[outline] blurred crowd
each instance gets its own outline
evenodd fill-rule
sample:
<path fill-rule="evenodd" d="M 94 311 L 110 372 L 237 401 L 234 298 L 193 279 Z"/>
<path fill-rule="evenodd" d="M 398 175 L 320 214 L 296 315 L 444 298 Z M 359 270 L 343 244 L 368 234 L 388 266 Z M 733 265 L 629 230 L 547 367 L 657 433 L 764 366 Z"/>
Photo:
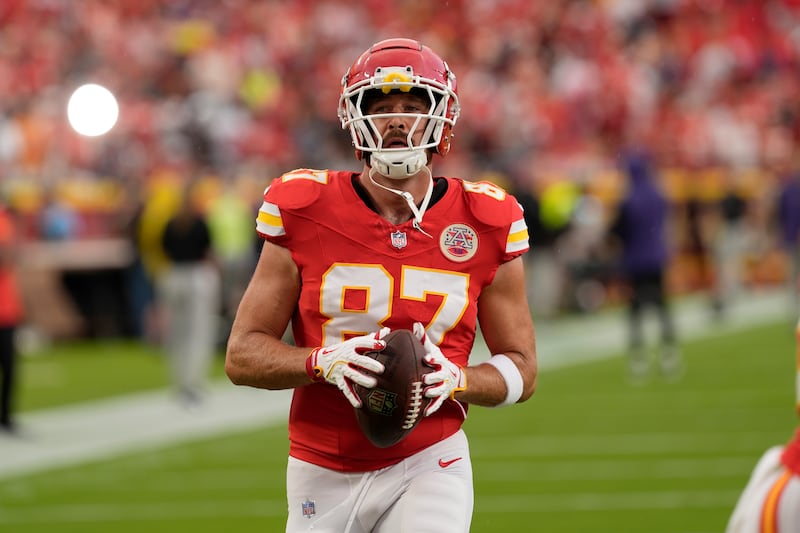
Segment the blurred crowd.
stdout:
<path fill-rule="evenodd" d="M 626 187 L 619 156 L 632 146 L 646 147 L 652 154 L 670 204 L 675 248 L 691 259 L 675 278 L 687 290 L 709 283 L 703 264 L 718 226 L 727 221 L 723 205 L 735 197 L 744 206 L 735 218 L 746 223 L 753 256 L 768 265 L 749 274 L 764 281 L 776 281 L 786 269 L 769 254 L 779 235 L 773 214 L 782 187 L 798 169 L 796 150 L 800 136 L 800 0 L 447 0 L 350 1 L 346 0 L 4 0 L 0 12 L 0 193 L 20 213 L 28 239 L 47 238 L 50 230 L 71 238 L 122 236 L 137 213 L 153 213 L 150 243 L 177 204 L 175 191 L 195 183 L 200 205 L 211 212 L 227 190 L 253 212 L 268 181 L 296 167 L 358 169 L 347 134 L 341 130 L 336 114 L 340 78 L 354 57 L 375 41 L 396 35 L 420 39 L 444 57 L 457 75 L 462 109 L 452 153 L 435 166 L 441 174 L 496 181 L 519 196 L 539 218 L 531 221 L 533 251 L 555 246 L 554 269 L 563 271 L 566 264 L 588 264 Z M 105 85 L 119 98 L 120 120 L 109 134 L 91 139 L 71 131 L 64 117 L 69 93 L 85 81 Z M 157 271 L 159 251 L 144 250 L 150 273 Z M 48 224 L 43 213 L 61 214 Z M 172 201 L 161 197 L 171 186 Z"/>
<path fill-rule="evenodd" d="M 0 5 L 0 95 L 0 154 L 4 179 L 25 177 L 46 185 L 72 177 L 93 176 L 138 183 L 163 170 L 211 172 L 232 177 L 254 174 L 261 180 L 300 165 L 314 168 L 354 166 L 348 137 L 340 132 L 336 112 L 340 78 L 350 63 L 366 46 L 386 36 L 409 35 L 424 41 L 446 58 L 458 76 L 463 111 L 453 154 L 445 163 L 449 172 L 469 176 L 500 172 L 516 185 L 529 185 L 538 173 L 562 172 L 577 178 L 606 167 L 620 146 L 635 140 L 657 149 L 661 165 L 695 168 L 721 165 L 738 170 L 782 166 L 797 139 L 800 84 L 796 72 L 800 50 L 800 3 L 796 0 L 567 0 L 540 3 L 520 0 L 379 1 L 175 0 L 82 0 L 78 3 L 54 0 L 8 0 Z M 71 91 L 86 80 L 105 85 L 117 95 L 121 106 L 121 120 L 111 133 L 100 139 L 85 139 L 70 131 L 64 120 L 65 103 Z"/>

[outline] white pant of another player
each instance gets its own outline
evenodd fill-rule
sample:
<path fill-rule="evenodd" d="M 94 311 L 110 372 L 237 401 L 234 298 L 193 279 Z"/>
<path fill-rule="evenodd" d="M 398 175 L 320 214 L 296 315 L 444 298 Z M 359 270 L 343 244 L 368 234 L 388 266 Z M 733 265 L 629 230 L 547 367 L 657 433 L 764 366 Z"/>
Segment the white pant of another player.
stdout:
<path fill-rule="evenodd" d="M 766 451 L 757 464 L 748 483 L 739 499 L 726 529 L 726 533 L 761 533 L 796 532 L 800 531 L 800 476 L 794 475 L 780 461 L 784 446 L 776 446 Z"/>
<path fill-rule="evenodd" d="M 393 466 L 370 472 L 345 473 L 327 469 L 290 457 L 287 472 L 287 491 L 289 514 L 286 529 L 287 533 L 306 531 L 333 533 L 393 533 L 398 532 L 465 533 L 469 531 L 473 509 L 472 469 L 467 439 L 463 431 L 459 430 L 454 435 Z"/>

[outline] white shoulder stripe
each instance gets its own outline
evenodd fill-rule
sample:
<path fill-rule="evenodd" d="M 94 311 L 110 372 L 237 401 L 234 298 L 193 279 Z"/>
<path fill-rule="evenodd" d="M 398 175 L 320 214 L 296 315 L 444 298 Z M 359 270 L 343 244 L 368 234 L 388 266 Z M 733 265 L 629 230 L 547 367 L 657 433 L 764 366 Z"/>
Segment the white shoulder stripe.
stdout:
<path fill-rule="evenodd" d="M 259 210 L 256 223 L 256 230 L 261 234 L 275 237 L 282 236 L 286 234 L 282 221 L 280 210 L 277 205 L 264 201 Z"/>
<path fill-rule="evenodd" d="M 509 234 L 512 234 L 516 232 L 524 230 L 527 231 L 527 226 L 523 217 L 520 219 L 512 223 Z"/>
<path fill-rule="evenodd" d="M 527 250 L 529 247 L 529 240 L 528 229 L 523 217 L 512 223 L 509 230 L 506 246 L 505 253 L 513 253 Z"/>

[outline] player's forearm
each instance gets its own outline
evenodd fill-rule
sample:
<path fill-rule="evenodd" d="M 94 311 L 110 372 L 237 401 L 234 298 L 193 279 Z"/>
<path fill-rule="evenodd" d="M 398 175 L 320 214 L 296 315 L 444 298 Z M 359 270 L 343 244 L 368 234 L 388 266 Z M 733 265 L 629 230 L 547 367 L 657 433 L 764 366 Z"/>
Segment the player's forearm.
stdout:
<path fill-rule="evenodd" d="M 268 389 L 286 389 L 305 385 L 311 382 L 306 370 L 306 360 L 311 349 L 292 346 L 270 335 L 255 332 L 242 335 L 230 335 L 226 353 L 225 372 L 233 384 Z"/>
<path fill-rule="evenodd" d="M 507 355 L 509 362 L 513 363 L 519 373 L 519 382 L 515 381 L 516 378 L 506 378 L 496 367 L 486 363 L 466 368 L 467 382 L 466 390 L 456 393 L 455 398 L 466 403 L 484 406 L 498 406 L 507 400 L 510 393 L 516 397 L 518 392 L 517 403 L 525 401 L 531 397 L 535 390 L 537 373 L 536 364 L 531 364 L 517 354 L 509 353 Z"/>

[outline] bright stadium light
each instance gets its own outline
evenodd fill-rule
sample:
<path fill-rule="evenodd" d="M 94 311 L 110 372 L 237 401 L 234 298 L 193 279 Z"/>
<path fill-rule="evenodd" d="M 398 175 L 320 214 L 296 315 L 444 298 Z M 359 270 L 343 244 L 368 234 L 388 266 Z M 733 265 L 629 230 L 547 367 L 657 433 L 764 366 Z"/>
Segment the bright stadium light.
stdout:
<path fill-rule="evenodd" d="M 71 126 L 79 134 L 92 137 L 105 134 L 114 126 L 118 118 L 119 110 L 117 100 L 109 90 L 102 86 L 95 84 L 85 84 L 76 89 L 69 100 L 67 108 L 68 119 Z"/>

